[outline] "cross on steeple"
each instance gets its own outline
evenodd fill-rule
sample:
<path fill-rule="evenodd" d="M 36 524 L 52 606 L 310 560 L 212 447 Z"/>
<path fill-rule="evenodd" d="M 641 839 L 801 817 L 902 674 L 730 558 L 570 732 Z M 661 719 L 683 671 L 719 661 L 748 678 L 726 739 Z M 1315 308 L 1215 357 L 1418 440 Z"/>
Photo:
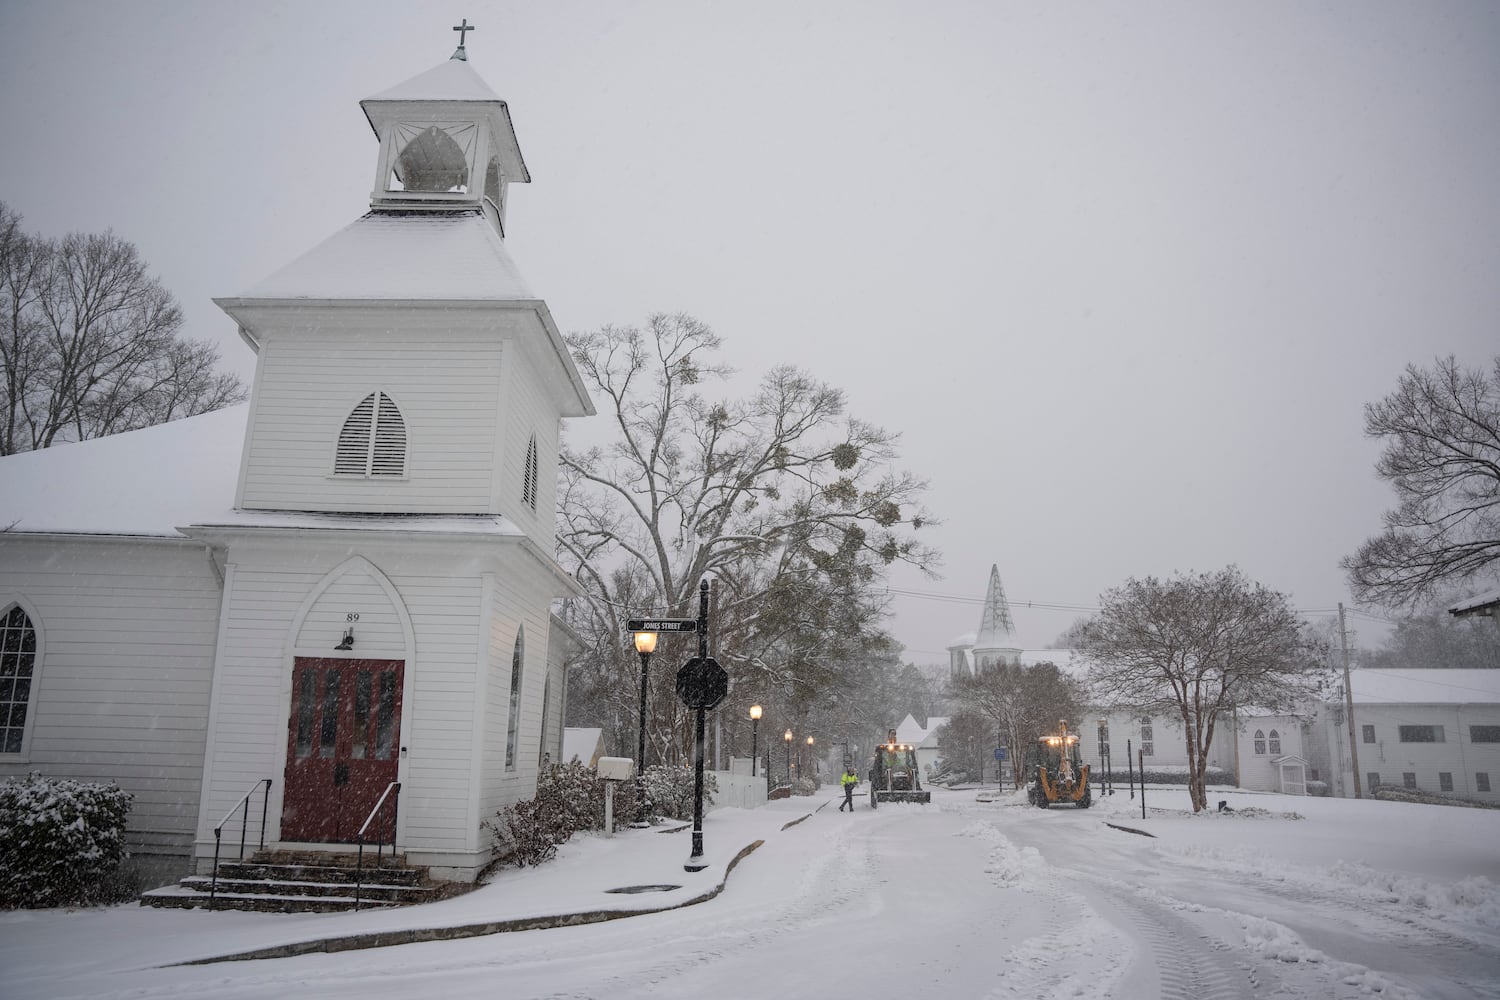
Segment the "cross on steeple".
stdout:
<path fill-rule="evenodd" d="M 459 26 L 453 26 L 452 30 L 456 31 L 460 33 L 460 43 L 454 54 L 451 58 L 466 61 L 465 40 L 467 31 L 472 30 L 477 30 L 476 26 L 468 26 L 466 16 Z"/>

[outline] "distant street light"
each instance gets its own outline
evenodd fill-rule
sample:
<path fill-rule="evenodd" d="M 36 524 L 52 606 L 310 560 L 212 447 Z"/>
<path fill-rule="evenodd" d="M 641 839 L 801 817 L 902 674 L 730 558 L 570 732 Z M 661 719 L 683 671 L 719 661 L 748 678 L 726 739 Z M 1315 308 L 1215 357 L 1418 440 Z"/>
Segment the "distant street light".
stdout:
<path fill-rule="evenodd" d="M 816 778 L 817 773 L 816 760 L 813 753 L 814 737 L 810 734 L 806 739 L 806 743 L 808 751 L 808 762 L 812 767 L 814 771 L 814 777 Z"/>
<path fill-rule="evenodd" d="M 644 787 L 646 716 L 650 657 L 655 650 L 658 636 L 656 632 L 635 632 L 634 643 L 641 660 L 641 680 L 639 704 L 638 743 L 638 752 L 636 766 L 637 817 L 635 822 L 639 826 L 647 825 L 645 785 Z"/>
<path fill-rule="evenodd" d="M 752 721 L 752 777 L 755 777 L 757 772 L 757 734 L 758 724 L 763 712 L 762 706 L 757 704 L 751 706 L 749 710 L 749 714 Z"/>
<path fill-rule="evenodd" d="M 787 759 L 786 763 L 787 777 L 787 782 L 790 787 L 791 781 L 791 762 L 790 751 L 793 738 L 793 733 L 789 727 L 785 732 L 783 737 L 786 745 L 786 749 Z"/>

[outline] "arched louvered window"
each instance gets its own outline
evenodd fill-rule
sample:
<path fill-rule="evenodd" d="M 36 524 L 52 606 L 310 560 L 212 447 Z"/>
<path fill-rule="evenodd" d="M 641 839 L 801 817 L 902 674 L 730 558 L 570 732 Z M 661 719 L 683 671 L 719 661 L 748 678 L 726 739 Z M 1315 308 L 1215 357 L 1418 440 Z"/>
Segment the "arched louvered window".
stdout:
<path fill-rule="evenodd" d="M 529 440 L 525 462 L 523 489 L 523 503 L 535 511 L 537 504 L 538 470 L 538 456 L 536 438 L 534 433 Z"/>
<path fill-rule="evenodd" d="M 1253 743 L 1254 753 L 1258 755 L 1264 755 L 1266 752 L 1266 745 L 1265 734 L 1263 730 L 1257 729 L 1254 734 Z"/>
<path fill-rule="evenodd" d="M 1278 755 L 1281 754 L 1281 741 L 1279 731 L 1273 728 L 1269 733 L 1269 753 Z"/>
<path fill-rule="evenodd" d="M 31 702 L 36 663 L 37 639 L 35 628 L 25 611 L 18 605 L 13 605 L 0 614 L 0 753 L 21 753 Z"/>
<path fill-rule="evenodd" d="M 383 392 L 374 392 L 360 402 L 345 421 L 339 437 L 334 470 L 335 474 L 364 477 L 402 477 L 405 473 L 406 449 L 406 430 L 401 413 L 389 396 Z"/>

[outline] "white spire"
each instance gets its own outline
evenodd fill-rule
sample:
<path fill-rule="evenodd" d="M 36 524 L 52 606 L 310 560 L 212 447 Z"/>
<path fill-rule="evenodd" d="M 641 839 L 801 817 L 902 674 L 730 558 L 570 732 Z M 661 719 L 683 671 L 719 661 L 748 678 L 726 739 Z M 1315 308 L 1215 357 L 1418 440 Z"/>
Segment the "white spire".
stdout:
<path fill-rule="evenodd" d="M 997 565 L 992 565 L 987 594 L 980 624 L 974 645 L 975 660 L 986 660 L 985 654 L 991 654 L 988 658 L 993 659 L 995 654 L 1010 656 L 1019 655 L 1020 647 L 1015 635 L 1015 628 Z"/>

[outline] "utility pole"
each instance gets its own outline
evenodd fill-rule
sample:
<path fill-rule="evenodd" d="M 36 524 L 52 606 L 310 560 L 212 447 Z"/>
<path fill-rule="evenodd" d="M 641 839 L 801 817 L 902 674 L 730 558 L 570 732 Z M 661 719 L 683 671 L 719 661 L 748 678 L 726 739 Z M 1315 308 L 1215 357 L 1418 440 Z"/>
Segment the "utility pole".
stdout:
<path fill-rule="evenodd" d="M 1346 713 L 1355 799 L 1362 799 L 1362 792 L 1357 753 L 1357 745 L 1352 696 L 1352 687 L 1350 675 L 1350 658 L 1345 625 L 1345 611 L 1341 601 L 1338 605 L 1340 634 L 1343 663 L 1343 680 L 1346 704 Z"/>

